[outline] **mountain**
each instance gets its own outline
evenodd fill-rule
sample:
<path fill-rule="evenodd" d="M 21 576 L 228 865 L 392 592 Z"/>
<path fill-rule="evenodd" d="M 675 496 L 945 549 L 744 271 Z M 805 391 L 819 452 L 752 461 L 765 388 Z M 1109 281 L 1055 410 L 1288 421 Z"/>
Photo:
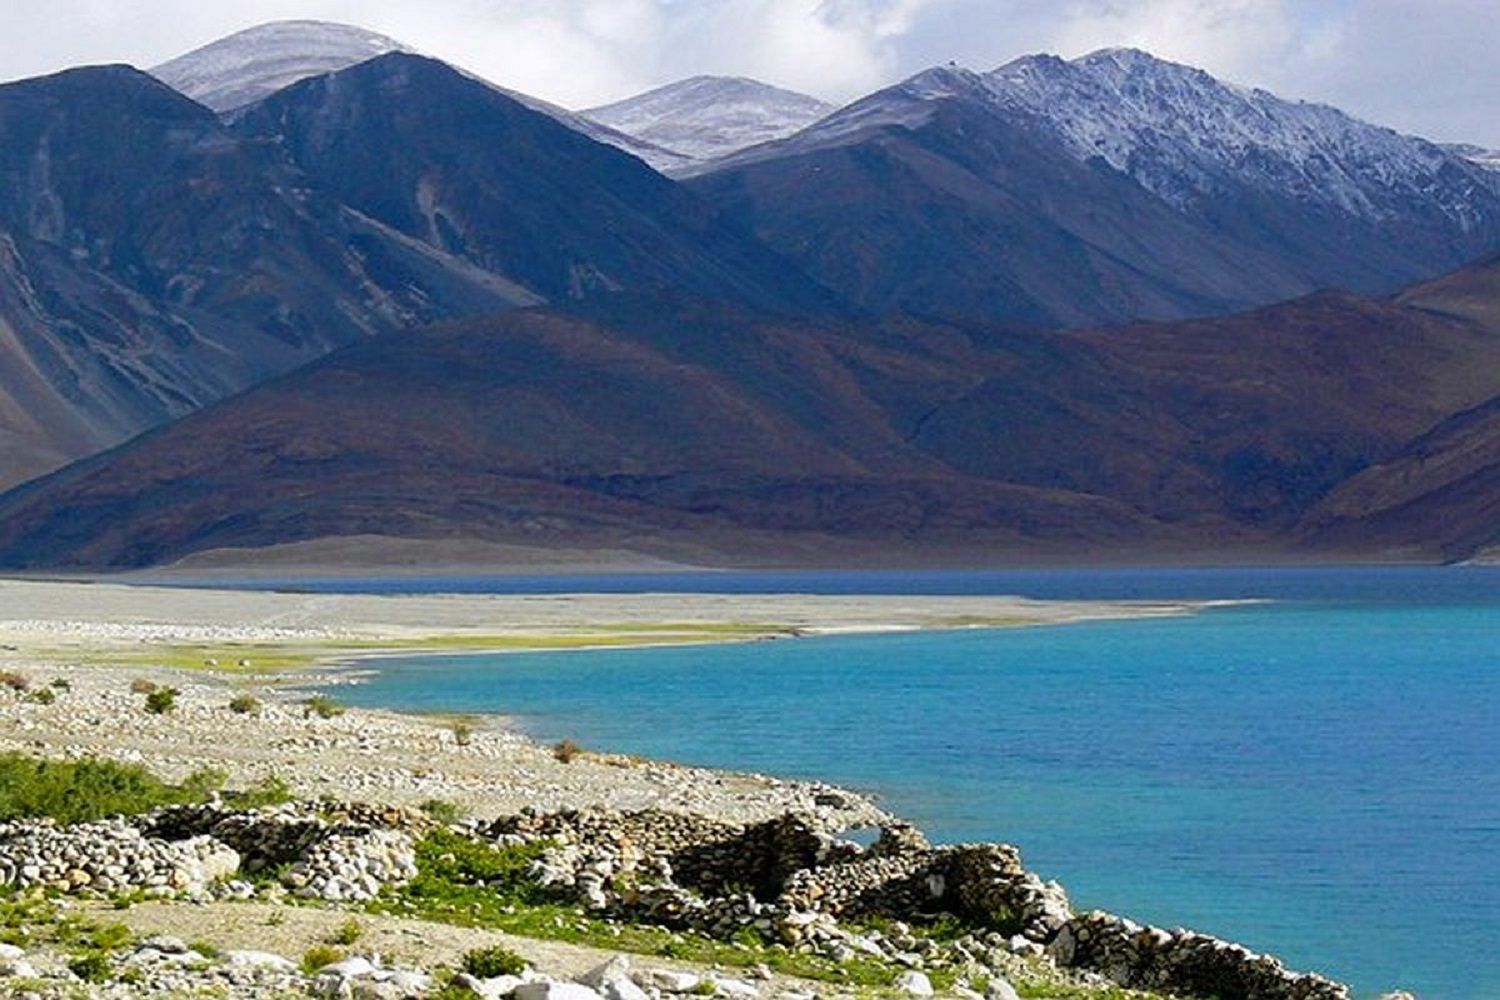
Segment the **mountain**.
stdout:
<path fill-rule="evenodd" d="M 1500 171 L 1500 150 L 1494 150 L 1471 144 L 1443 144 L 1443 148 L 1451 153 L 1487 169 Z"/>
<path fill-rule="evenodd" d="M 619 296 L 590 301 L 571 313 L 537 308 L 379 337 L 0 497 L 0 565 L 33 568 L 123 567 L 169 563 L 201 552 L 359 539 L 353 550 L 378 558 L 379 540 L 501 545 L 553 551 L 611 549 L 698 563 L 779 565 L 1198 558 L 1461 557 L 1495 532 L 1492 453 L 1467 444 L 1500 395 L 1500 263 L 1392 299 L 1329 293 L 1228 318 L 1037 334 L 928 321 L 794 320 L 692 300 Z M 1430 505 L 1408 515 L 1358 484 L 1390 469 Z M 1478 455 L 1473 474 L 1408 458 L 1437 447 Z M 1371 516 L 1375 531 L 1331 531 Z"/>
<path fill-rule="evenodd" d="M 618 102 L 584 111 L 583 116 L 623 133 L 683 155 L 691 161 L 708 161 L 795 133 L 833 112 L 834 106 L 812 97 L 747 79 L 735 77 L 698 76 L 661 87 Z"/>
<path fill-rule="evenodd" d="M 870 308 L 1072 325 L 1205 315 L 1284 300 L 1327 286 L 1380 293 L 1457 267 L 1500 245 L 1500 176 L 1430 143 L 1363 123 L 1336 111 L 1222 83 L 1205 73 L 1130 50 L 1108 50 L 1070 61 L 1048 56 L 1025 57 L 986 75 L 952 68 L 933 69 L 851 105 L 788 138 L 742 151 L 699 169 L 688 184 L 723 206 L 826 284 Z"/>
<path fill-rule="evenodd" d="M 438 320 L 557 300 L 670 289 L 781 310 L 832 309 L 833 297 L 694 196 L 632 157 L 593 141 L 454 69 L 413 55 L 392 54 L 297 84 L 241 111 L 232 125 L 144 73 L 121 67 L 86 69 L 0 87 L 0 486 L 38 475 L 371 335 Z"/>
<path fill-rule="evenodd" d="M 221 114 L 239 110 L 303 79 L 341 70 L 386 53 L 413 51 L 394 39 L 355 26 L 309 20 L 292 20 L 264 24 L 237 32 L 150 69 L 150 74 L 185 95 Z"/>
<path fill-rule="evenodd" d="M 274 146 L 238 140 L 207 110 L 132 68 L 101 66 L 0 87 L 0 483 L 11 484 L 117 442 L 365 336 L 445 316 L 482 312 L 539 301 L 534 294 L 406 238 L 316 192 Z"/>
<path fill-rule="evenodd" d="M 1435 544 L 1444 558 L 1459 559 L 1500 549 L 1500 394 L 1448 418 L 1397 451 L 1344 482 L 1309 513 L 1302 530 L 1309 543 L 1322 550 L 1338 552 L 1379 541 L 1392 554 L 1431 553 Z M 1476 267 L 1404 294 L 1400 301 L 1407 307 L 1446 317 L 1454 317 L 1491 329 L 1500 329 L 1500 266 Z"/>
<path fill-rule="evenodd" d="M 414 49 L 398 41 L 356 26 L 311 20 L 290 20 L 266 23 L 230 35 L 150 69 L 150 73 L 174 89 L 227 117 L 301 80 L 340 71 L 392 52 L 415 53 Z M 501 93 L 589 137 L 627 151 L 661 170 L 690 164 L 690 158 L 636 138 L 539 99 L 497 87 Z"/>
<path fill-rule="evenodd" d="M 283 150 L 316 187 L 368 217 L 430 247 L 505 276 L 548 300 L 563 302 L 600 294 L 665 291 L 735 300 L 774 310 L 831 308 L 833 297 L 700 199 L 629 155 L 591 140 L 484 83 L 435 60 L 395 52 L 336 73 L 300 82 L 245 110 L 234 123 L 236 134 Z"/>

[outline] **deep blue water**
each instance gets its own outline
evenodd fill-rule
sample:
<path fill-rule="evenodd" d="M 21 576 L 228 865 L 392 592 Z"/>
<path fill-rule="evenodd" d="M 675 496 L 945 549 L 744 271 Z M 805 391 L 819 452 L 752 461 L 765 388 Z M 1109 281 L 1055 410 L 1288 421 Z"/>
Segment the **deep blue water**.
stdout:
<path fill-rule="evenodd" d="M 1001 839 L 1020 844 L 1032 867 L 1067 884 L 1076 900 L 1166 925 L 1193 925 L 1353 982 L 1364 995 L 1401 986 L 1428 1000 L 1496 1000 L 1500 995 L 1500 569 L 1141 571 L 889 575 L 871 574 L 715 575 L 705 579 L 593 577 L 556 590 L 655 590 L 956 593 L 1014 593 L 1070 597 L 1268 597 L 1276 603 L 1208 612 L 1193 618 L 1013 630 L 829 638 L 715 647 L 382 660 L 371 683 L 339 693 L 354 703 L 418 710 L 491 711 L 517 716 L 538 736 L 697 763 L 822 778 L 873 790 L 940 840 Z M 372 580 L 358 589 L 413 589 Z"/>

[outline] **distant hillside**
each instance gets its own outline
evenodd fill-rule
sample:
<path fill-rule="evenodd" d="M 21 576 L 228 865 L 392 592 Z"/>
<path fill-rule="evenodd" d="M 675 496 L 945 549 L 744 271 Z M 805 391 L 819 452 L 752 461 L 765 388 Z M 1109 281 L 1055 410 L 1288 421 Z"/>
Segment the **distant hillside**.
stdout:
<path fill-rule="evenodd" d="M 701 201 L 630 156 L 593 141 L 444 64 L 393 53 L 295 86 L 243 111 L 233 127 L 144 73 L 122 67 L 94 68 L 0 87 L 0 487 L 39 475 L 368 336 L 448 317 L 482 315 L 514 306 L 670 288 L 775 309 L 822 310 L 835 298 Z"/>
<path fill-rule="evenodd" d="M 0 484 L 9 485 L 110 445 L 364 336 L 449 315 L 480 313 L 540 300 L 531 292 L 400 236 L 314 190 L 274 145 L 238 141 L 206 110 L 145 75 L 125 67 L 102 67 L 0 86 Z"/>
<path fill-rule="evenodd" d="M 744 78 L 698 76 L 648 91 L 625 100 L 582 112 L 587 118 L 660 147 L 682 154 L 689 163 L 710 161 L 759 144 L 779 139 L 803 129 L 836 110 L 832 105 L 812 97 Z M 667 165 L 668 171 L 686 169 L 687 164 Z"/>
<path fill-rule="evenodd" d="M 1343 536 L 1324 529 L 1331 510 L 1344 523 L 1378 512 L 1357 486 L 1434 435 L 1442 448 L 1465 414 L 1500 394 L 1500 326 L 1473 309 L 1439 313 L 1431 303 L 1496 279 L 1490 266 L 1390 301 L 1330 294 L 1226 319 L 1036 336 L 905 320 L 877 325 L 779 320 L 692 302 L 614 298 L 587 306 L 594 319 L 537 309 L 373 340 L 344 350 L 306 369 L 0 498 L 0 562 L 13 567 L 120 567 L 167 563 L 198 552 L 348 537 L 479 541 L 560 550 L 622 550 L 692 562 L 780 564 L 1154 558 L 1257 559 L 1335 552 L 1342 557 L 1459 557 L 1484 537 L 1485 507 L 1468 520 L 1441 517 L 1444 475 L 1419 523 L 1397 515 Z"/>

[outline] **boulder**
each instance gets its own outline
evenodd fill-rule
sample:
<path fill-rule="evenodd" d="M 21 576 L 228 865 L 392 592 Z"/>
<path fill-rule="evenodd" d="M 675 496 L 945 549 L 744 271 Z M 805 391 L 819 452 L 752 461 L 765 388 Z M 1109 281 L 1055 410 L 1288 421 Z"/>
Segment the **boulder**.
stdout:
<path fill-rule="evenodd" d="M 523 983 L 516 987 L 512 995 L 517 1000 L 602 1000 L 600 994 L 591 988 L 578 983 L 538 981 Z"/>
<path fill-rule="evenodd" d="M 893 984 L 895 989 L 911 996 L 926 997 L 932 996 L 934 992 L 931 982 L 925 973 L 915 970 L 906 970 L 897 976 Z"/>
<path fill-rule="evenodd" d="M 987 1000 L 1020 1000 L 1019 994 L 1011 983 L 1002 977 L 998 976 L 991 976 L 987 992 Z"/>
<path fill-rule="evenodd" d="M 298 967 L 296 963 L 282 956 L 273 953 L 249 950 L 229 951 L 224 956 L 225 963 L 232 967 L 258 969 L 286 973 L 295 972 Z"/>

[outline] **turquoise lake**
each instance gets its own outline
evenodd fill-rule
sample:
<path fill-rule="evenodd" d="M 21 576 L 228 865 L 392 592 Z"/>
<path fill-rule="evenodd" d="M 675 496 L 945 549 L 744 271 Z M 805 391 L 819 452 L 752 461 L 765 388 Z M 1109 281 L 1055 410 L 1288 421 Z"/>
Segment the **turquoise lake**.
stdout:
<path fill-rule="evenodd" d="M 505 713 L 537 736 L 700 764 L 820 778 L 868 789 L 940 840 L 1004 840 L 1020 844 L 1031 867 L 1066 884 L 1077 901 L 1169 926 L 1186 925 L 1236 940 L 1353 983 L 1362 997 L 1401 986 L 1428 1000 L 1496 1000 L 1500 995 L 1500 569 L 1059 572 L 972 574 L 739 574 L 434 582 L 340 581 L 326 590 L 652 590 L 949 593 L 1025 593 L 1042 597 L 1265 598 L 1273 602 L 1211 611 L 1194 617 L 1039 628 L 831 638 L 694 648 L 410 658 L 378 662 L 370 682 L 337 693 L 351 703 L 400 709 Z"/>

